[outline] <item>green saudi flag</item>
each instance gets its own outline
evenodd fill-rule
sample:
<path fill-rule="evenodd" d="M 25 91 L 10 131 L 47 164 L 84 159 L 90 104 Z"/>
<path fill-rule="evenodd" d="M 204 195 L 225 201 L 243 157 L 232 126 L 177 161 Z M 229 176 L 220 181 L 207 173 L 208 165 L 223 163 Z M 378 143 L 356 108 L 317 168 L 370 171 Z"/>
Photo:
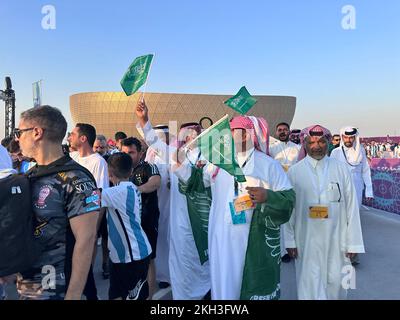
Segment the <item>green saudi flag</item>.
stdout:
<path fill-rule="evenodd" d="M 243 115 L 247 113 L 255 104 L 257 101 L 257 99 L 251 96 L 245 86 L 243 86 L 236 95 L 232 97 L 223 103 L 225 104 L 236 111 Z"/>
<path fill-rule="evenodd" d="M 235 158 L 236 153 L 233 139 L 228 119 L 228 115 L 226 115 L 212 126 L 200 134 L 196 140 L 203 156 L 210 162 L 226 171 L 230 174 L 236 177 L 238 182 L 245 182 L 246 180 L 242 171 Z"/>
<path fill-rule="evenodd" d="M 153 57 L 153 54 L 137 57 L 134 61 L 130 66 L 124 75 L 120 83 L 123 89 L 127 96 L 129 96 L 133 94 L 146 82 L 150 68 Z"/>

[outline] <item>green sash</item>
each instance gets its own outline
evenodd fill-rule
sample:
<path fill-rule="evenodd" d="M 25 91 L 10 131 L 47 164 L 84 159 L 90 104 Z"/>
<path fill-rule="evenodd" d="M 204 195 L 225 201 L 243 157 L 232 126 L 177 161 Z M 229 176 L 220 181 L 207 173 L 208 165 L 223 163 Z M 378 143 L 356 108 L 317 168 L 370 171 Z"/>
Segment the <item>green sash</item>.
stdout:
<path fill-rule="evenodd" d="M 292 189 L 286 191 L 274 192 L 268 189 L 267 202 L 261 205 L 259 204 L 254 210 L 250 228 L 243 275 L 240 300 L 276 300 L 280 298 L 280 264 L 281 260 L 280 253 L 280 225 L 289 221 L 295 202 L 295 194 Z"/>
<path fill-rule="evenodd" d="M 212 199 L 210 187 L 205 188 L 203 180 L 203 168 L 192 167 L 191 177 L 186 184 L 179 180 L 179 191 L 186 196 L 189 216 L 195 243 L 201 264 L 204 264 L 208 259 L 208 229 L 209 215 Z"/>

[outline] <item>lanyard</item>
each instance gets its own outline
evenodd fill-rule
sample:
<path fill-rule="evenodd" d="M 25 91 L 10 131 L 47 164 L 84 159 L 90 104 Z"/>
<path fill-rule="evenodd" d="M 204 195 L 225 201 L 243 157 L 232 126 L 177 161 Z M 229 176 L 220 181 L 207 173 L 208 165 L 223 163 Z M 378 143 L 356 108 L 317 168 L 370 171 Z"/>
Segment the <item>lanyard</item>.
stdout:
<path fill-rule="evenodd" d="M 341 147 L 343 154 L 343 155 L 346 161 L 349 165 L 353 167 L 357 167 L 357 165 L 353 165 L 348 161 L 343 145 L 342 148 Z"/>
<path fill-rule="evenodd" d="M 238 193 L 239 185 L 237 180 L 235 176 L 234 179 L 234 183 L 235 197 L 239 196 L 238 195 Z M 246 165 L 252 156 L 254 152 L 254 148 L 251 153 L 247 158 L 241 167 L 243 169 Z"/>
<path fill-rule="evenodd" d="M 320 205 L 321 201 L 321 196 L 322 194 L 325 190 L 328 183 L 328 177 L 329 163 L 329 159 L 326 159 L 326 163 L 321 179 L 318 174 L 317 169 L 318 168 L 313 168 L 309 161 L 307 160 L 306 162 L 311 173 L 316 175 L 317 179 L 317 186 L 315 182 L 315 179 L 311 179 L 314 189 L 314 190 L 318 190 L 318 202 Z"/>

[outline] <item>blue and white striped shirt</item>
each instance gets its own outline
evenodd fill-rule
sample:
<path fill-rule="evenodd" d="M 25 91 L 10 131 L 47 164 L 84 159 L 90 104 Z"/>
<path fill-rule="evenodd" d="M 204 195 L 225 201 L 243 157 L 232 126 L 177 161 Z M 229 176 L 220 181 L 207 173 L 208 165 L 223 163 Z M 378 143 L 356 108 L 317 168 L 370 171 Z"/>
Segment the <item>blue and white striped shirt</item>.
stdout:
<path fill-rule="evenodd" d="M 131 182 L 127 181 L 123 181 L 117 186 L 109 188 L 103 189 L 101 198 L 102 206 L 107 208 L 108 243 L 108 247 L 110 251 L 110 258 L 113 263 L 128 263 L 146 258 L 150 255 L 152 250 L 146 235 L 141 226 L 141 196 L 135 185 Z"/>

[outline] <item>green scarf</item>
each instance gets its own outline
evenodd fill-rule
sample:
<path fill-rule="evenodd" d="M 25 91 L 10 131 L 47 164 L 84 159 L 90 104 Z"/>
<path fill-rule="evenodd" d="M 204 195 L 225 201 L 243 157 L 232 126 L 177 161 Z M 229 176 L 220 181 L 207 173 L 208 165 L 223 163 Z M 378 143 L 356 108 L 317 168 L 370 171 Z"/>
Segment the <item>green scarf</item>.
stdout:
<path fill-rule="evenodd" d="M 189 216 L 196 248 L 197 248 L 201 264 L 204 264 L 208 259 L 208 229 L 209 215 L 212 199 L 210 187 L 205 188 L 203 180 L 203 168 L 192 167 L 192 171 L 191 176 L 186 184 L 179 179 L 179 191 L 186 196 Z"/>
<path fill-rule="evenodd" d="M 295 202 L 295 194 L 293 190 L 275 192 L 267 190 L 267 202 L 263 204 L 258 204 L 254 211 L 250 227 L 249 235 L 242 281 L 241 293 L 240 300 L 276 300 L 280 298 L 280 265 L 281 261 L 280 238 L 280 225 L 285 223 L 289 220 L 293 210 Z"/>

